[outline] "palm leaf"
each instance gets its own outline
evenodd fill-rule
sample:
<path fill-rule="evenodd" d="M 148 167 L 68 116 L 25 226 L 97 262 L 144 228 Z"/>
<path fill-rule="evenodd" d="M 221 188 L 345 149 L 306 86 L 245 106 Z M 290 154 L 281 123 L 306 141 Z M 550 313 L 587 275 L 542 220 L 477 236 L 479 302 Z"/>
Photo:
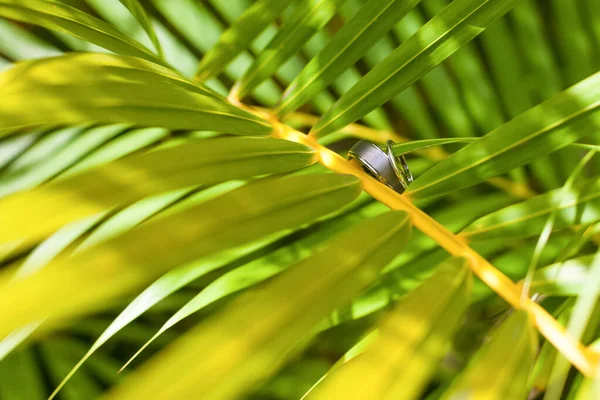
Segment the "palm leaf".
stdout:
<path fill-rule="evenodd" d="M 410 226 L 406 213 L 389 213 L 366 222 L 336 239 L 319 255 L 300 264 L 266 286 L 237 300 L 208 323 L 201 325 L 177 343 L 158 359 L 112 394 L 113 398 L 137 398 L 151 393 L 165 399 L 186 397 L 219 398 L 235 398 L 275 371 L 281 363 L 283 357 L 287 358 L 316 324 L 331 311 L 344 303 L 375 279 L 378 271 L 392 259 L 397 251 L 405 245 L 410 233 Z M 236 327 L 253 327 L 246 330 L 242 343 L 237 338 L 232 339 L 226 334 Z M 357 244 L 362 243 L 364 233 L 377 238 L 364 249 L 357 251 Z M 181 368 L 190 369 L 191 373 L 183 377 L 177 372 Z M 136 383 L 140 380 L 155 384 L 142 386 Z M 200 353 L 205 361 L 199 364 L 195 361 Z M 160 383 L 163 379 L 173 383 L 167 386 Z M 271 310 L 268 317 L 264 319 L 264 310 Z M 167 370 L 160 367 L 165 364 L 171 367 Z M 200 386 L 196 377 L 203 377 Z M 316 272 L 321 275 L 315 282 Z M 230 384 L 218 384 L 224 380 Z M 326 273 L 322 273 L 325 267 L 329 268 Z"/>
<path fill-rule="evenodd" d="M 306 399 L 328 399 L 339 396 L 349 399 L 363 399 L 369 397 L 381 399 L 416 399 L 422 392 L 444 353 L 448 341 L 459 325 L 461 318 L 467 307 L 470 283 L 470 273 L 464 260 L 457 259 L 440 267 L 437 273 L 419 288 L 403 298 L 380 326 L 378 335 L 365 351 L 334 370 L 306 395 Z M 377 375 L 367 380 L 363 379 L 374 369 L 378 370 Z"/>
<path fill-rule="evenodd" d="M 134 15 L 140 24 L 147 33 L 159 55 L 162 56 L 162 48 L 157 36 L 155 30 L 149 17 L 139 0 L 120 0 L 123 5 Z"/>
<path fill-rule="evenodd" d="M 537 340 L 527 315 L 517 311 L 502 324 L 493 335 L 489 343 L 483 346 L 473 361 L 448 391 L 443 394 L 442 399 L 459 399 L 468 393 L 479 398 L 500 399 L 527 399 L 525 382 L 534 362 L 537 346 Z"/>
<path fill-rule="evenodd" d="M 119 54 L 135 56 L 160 64 L 163 62 L 141 45 L 108 24 L 77 9 L 55 1 L 27 0 L 1 0 L 0 5 L 0 16 L 42 26 L 52 30 L 63 32 L 98 45 Z"/>
<path fill-rule="evenodd" d="M 562 148 L 583 136 L 595 133 L 599 123 L 597 110 L 600 105 L 600 74 L 595 74 L 569 89 L 557 95 L 489 133 L 485 137 L 455 153 L 452 157 L 438 164 L 414 182 L 410 189 L 411 195 L 421 197 L 441 194 L 478 183 L 485 179 L 498 175 L 530 161 L 536 157 Z"/>
<path fill-rule="evenodd" d="M 293 81 L 284 94 L 276 110 L 279 115 L 284 115 L 295 110 L 328 85 L 343 71 L 355 62 L 400 19 L 413 7 L 418 4 L 419 0 L 406 1 L 394 0 L 371 0 L 365 4 L 352 20 L 347 23 L 328 44 L 305 68 Z"/>
<path fill-rule="evenodd" d="M 2 108 L 0 130 L 15 129 L 43 124 L 73 124 L 89 122 L 118 123 L 129 123 L 146 126 L 160 126 L 176 129 L 193 129 L 218 130 L 239 134 L 264 135 L 270 132 L 269 124 L 253 115 L 220 101 L 211 91 L 188 81 L 172 72 L 168 73 L 158 67 L 135 59 L 96 54 L 80 54 L 36 61 L 22 64 L 0 74 L 1 96 L 10 96 L 12 101 Z M 175 81 L 184 86 L 186 90 L 175 85 Z M 53 78 L 40 80 L 39 75 Z M 145 66 L 138 73 L 140 63 Z M 30 109 L 35 104 L 35 112 Z M 119 72 L 118 67 L 125 67 Z"/>
<path fill-rule="evenodd" d="M 159 276 L 171 267 L 208 255 L 234 247 L 270 234 L 302 224 L 329 213 L 353 200 L 358 194 L 360 186 L 355 178 L 335 175 L 303 175 L 279 180 L 267 180 L 243 187 L 212 200 L 137 228 L 65 260 L 58 260 L 31 277 L 9 284 L 5 281 L 2 295 L 7 305 L 13 303 L 4 309 L 2 328 L 0 334 L 4 335 L 30 322 L 47 317 L 60 317 L 80 313 L 93 307 L 97 307 L 104 301 L 134 289 L 144 282 Z M 181 232 L 180 224 L 192 220 L 204 222 Z M 27 296 L 28 302 L 13 294 L 30 292 L 36 296 Z M 225 220 L 219 217 L 225 209 L 231 210 Z M 292 207 L 296 210 L 292 215 L 285 212 Z M 151 239 L 161 237 L 160 244 Z M 21 313 L 21 309 L 27 309 L 28 313 Z M 86 269 L 79 268 L 85 264 Z"/>
<path fill-rule="evenodd" d="M 284 26 L 276 35 L 239 82 L 233 90 L 235 96 L 241 98 L 248 94 L 263 81 L 270 76 L 288 59 L 313 35 L 328 22 L 335 12 L 337 7 L 346 0 L 304 0 L 298 2 L 291 17 L 284 22 Z"/>
<path fill-rule="evenodd" d="M 510 1 L 484 0 L 456 0 L 427 24 L 408 41 L 403 44 L 368 74 L 333 106 L 310 131 L 314 136 L 321 137 L 357 120 L 373 109 L 386 102 L 422 76 L 457 50 L 464 44 L 482 32 L 485 27 L 510 10 L 519 0 Z M 479 29 L 472 29 L 475 25 Z"/>
<path fill-rule="evenodd" d="M 257 36 L 289 6 L 290 2 L 284 2 L 277 0 L 262 0 L 257 2 L 247 9 L 229 28 L 229 29 L 220 36 L 219 41 L 203 58 L 198 68 L 196 79 L 202 81 L 212 76 L 218 75 L 239 53 L 247 48 L 252 40 Z"/>
<path fill-rule="evenodd" d="M 205 140 L 137 155 L 110 163 L 74 176 L 54 182 L 36 190 L 20 193 L 0 201 L 0 207 L 3 211 L 1 241 L 7 241 L 18 238 L 43 234 L 73 220 L 122 204 L 127 204 L 147 196 L 190 186 L 214 184 L 234 179 L 241 179 L 265 174 L 285 172 L 301 168 L 314 163 L 314 153 L 304 146 L 274 139 L 236 138 Z M 25 221 L 16 211 L 27 204 L 30 222 Z M 143 176 L 153 176 L 150 180 L 139 179 Z M 76 187 L 78 195 L 72 196 Z"/>

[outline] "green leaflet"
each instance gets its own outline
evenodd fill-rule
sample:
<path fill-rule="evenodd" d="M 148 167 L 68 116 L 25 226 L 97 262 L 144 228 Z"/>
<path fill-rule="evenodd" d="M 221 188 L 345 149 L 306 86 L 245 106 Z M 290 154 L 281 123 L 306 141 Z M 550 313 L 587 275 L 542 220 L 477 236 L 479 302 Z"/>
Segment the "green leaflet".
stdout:
<path fill-rule="evenodd" d="M 68 143 L 62 145 L 60 149 L 54 154 L 46 154 L 45 159 L 41 160 L 34 165 L 28 168 L 23 171 L 19 170 L 5 176 L 0 176 L 0 196 L 22 190 L 31 188 L 44 183 L 60 174 L 67 168 L 77 163 L 78 160 L 87 155 L 95 149 L 123 132 L 128 126 L 120 124 L 116 125 L 102 126 L 89 129 L 81 133 Z"/>
<path fill-rule="evenodd" d="M 72 35 L 83 40 L 90 42 L 119 54 L 128 55 L 142 58 L 152 62 L 165 65 L 162 61 L 143 46 L 122 33 L 109 24 L 77 9 L 56 1 L 40 0 L 0 0 L 0 16 L 11 19 L 43 27 L 49 29 Z"/>
<path fill-rule="evenodd" d="M 285 21 L 283 26 L 265 49 L 255 61 L 242 78 L 235 86 L 233 90 L 237 97 L 242 98 L 247 95 L 261 83 L 275 73 L 279 67 L 300 49 L 305 43 L 309 39 L 327 23 L 334 14 L 338 6 L 346 0 L 303 0 L 298 2 L 289 19 Z"/>
<path fill-rule="evenodd" d="M 44 399 L 46 395 L 46 390 L 43 383 L 43 372 L 40 366 L 33 349 L 25 349 L 16 352 L 0 363 L 0 396 L 4 399 Z"/>
<path fill-rule="evenodd" d="M 64 251 L 83 235 L 90 230 L 105 216 L 101 214 L 68 225 L 58 231 L 35 248 L 15 273 L 15 279 L 22 279 L 38 271 Z M 18 346 L 30 336 L 42 323 L 37 321 L 24 327 L 12 332 L 0 341 L 0 362 Z"/>
<path fill-rule="evenodd" d="M 7 169 L 10 169 L 15 160 L 19 159 L 31 149 L 42 136 L 44 132 L 42 131 L 34 131 L 24 135 L 17 135 L 4 139 L 0 141 L 0 172 L 1 170 L 0 176 L 4 174 Z"/>
<path fill-rule="evenodd" d="M 185 144 L 130 156 L 69 177 L 29 191 L 16 194 L 0 200 L 0 242 L 31 236 L 42 235 L 70 221 L 122 204 L 127 204 L 147 196 L 190 186 L 205 185 L 268 174 L 292 171 L 314 163 L 314 152 L 306 146 L 278 139 L 264 138 L 216 138 L 218 139 L 189 141 Z"/>
<path fill-rule="evenodd" d="M 202 81 L 217 75 L 226 68 L 228 64 L 244 50 L 248 48 L 251 42 L 279 16 L 294 1 L 268 0 L 261 0 L 256 2 L 251 6 L 237 19 L 228 28 L 220 37 L 218 42 L 204 55 L 198 68 L 196 79 Z"/>
<path fill-rule="evenodd" d="M 127 123 L 145 126 L 157 126 L 175 129 L 197 129 L 249 135 L 265 135 L 271 132 L 271 126 L 264 120 L 221 101 L 220 96 L 201 85 L 190 81 L 173 71 L 136 58 L 89 53 L 62 56 L 20 64 L 0 74 L 0 97 L 12 99 L 3 103 L 0 113 L 0 131 L 44 124 L 75 124 L 91 122 L 112 123 Z"/>
<path fill-rule="evenodd" d="M 0 329 L 0 337 L 30 322 L 46 318 L 65 317 L 83 313 L 121 295 L 131 291 L 159 276 L 175 266 L 235 247 L 280 231 L 298 226 L 330 213 L 349 203 L 359 195 L 361 189 L 358 179 L 344 175 L 323 174 L 293 176 L 280 179 L 264 179 L 183 211 L 157 219 L 71 257 L 54 261 L 37 273 L 22 280 L 2 282 L 0 300 L 5 305 L 0 312 L 3 323 Z M 200 221 L 194 225 L 189 221 Z"/>
<path fill-rule="evenodd" d="M 589 271 L 591 264 L 594 260 L 594 255 L 588 255 L 579 257 L 562 262 L 558 262 L 536 270 L 531 283 L 531 292 L 551 296 L 578 296 L 581 292 L 588 278 Z"/>
<path fill-rule="evenodd" d="M 461 91 L 464 102 L 463 108 L 471 115 L 481 131 L 488 132 L 504 123 L 504 115 L 495 89 L 479 51 L 473 43 L 467 43 L 446 60 L 447 66 L 452 72 Z M 444 10 L 452 1 L 448 0 L 426 0 L 422 3 L 426 14 L 429 18 L 433 18 Z M 445 68 L 446 65 L 440 65 L 439 68 Z"/>
<path fill-rule="evenodd" d="M 463 106 L 461 98 L 461 93 L 457 84 L 443 65 L 434 68 L 422 77 L 419 81 L 431 103 L 431 108 L 439 117 L 444 126 L 446 127 L 448 136 L 475 136 L 475 125 L 468 113 L 467 107 Z M 399 41 L 403 42 L 407 40 L 423 26 L 426 22 L 422 14 L 418 9 L 413 9 L 411 12 L 395 25 L 393 33 Z M 459 76 L 459 70 L 451 68 L 458 79 Z M 415 130 L 415 134 L 419 133 L 419 137 L 426 138 L 426 135 L 421 135 L 421 132 Z M 468 98 L 467 90 L 464 90 L 463 97 Z M 402 115 L 408 118 L 412 116 L 407 113 Z M 476 78 L 472 73 L 473 69 L 471 69 L 471 77 Z M 422 5 L 426 7 L 429 2 L 426 2 Z"/>
<path fill-rule="evenodd" d="M 342 27 L 316 57 L 312 58 L 310 62 L 288 87 L 278 105 L 275 111 L 281 116 L 295 110 L 324 89 L 359 59 L 409 11 L 421 0 L 369 0 L 353 18 Z"/>
<path fill-rule="evenodd" d="M 213 45 L 218 42 L 220 36 L 226 29 L 208 6 L 208 1 L 184 0 L 173 1 L 169 0 L 154 0 L 153 3 L 157 10 L 185 39 L 198 53 L 205 54 L 210 51 Z M 223 72 L 224 78 L 237 81 L 252 63 L 254 59 L 248 52 L 242 52 Z M 261 89 L 255 92 L 253 98 L 260 103 L 266 105 L 274 104 L 281 94 L 281 90 L 274 82 L 270 81 L 261 86 Z M 235 7 L 230 0 L 225 4 L 219 7 L 230 10 Z M 200 60 L 194 62 L 192 74 L 196 73 Z M 207 85 L 210 83 L 221 82 L 214 78 L 206 81 Z M 221 84 L 226 95 L 231 88 Z M 257 50 L 254 41 L 251 49 Z M 228 14 L 220 13 L 225 16 Z"/>
<path fill-rule="evenodd" d="M 113 161 L 131 153 L 141 150 L 163 139 L 169 135 L 170 131 L 160 128 L 147 128 L 143 129 L 139 129 L 126 132 L 117 138 L 109 142 L 86 157 L 71 168 L 64 172 L 60 177 L 66 177 L 96 166 Z"/>
<path fill-rule="evenodd" d="M 326 225 L 321 227 L 314 233 L 298 239 L 286 246 L 237 268 L 227 273 L 210 284 L 176 312 L 137 353 L 128 360 L 126 366 L 132 362 L 145 348 L 172 327 L 184 319 L 209 305 L 230 295 L 263 282 L 282 272 L 300 260 L 312 255 L 323 248 L 330 238 L 350 225 L 363 220 L 367 217 L 380 214 L 387 208 L 380 203 L 374 203 L 370 205 L 330 222 Z"/>
<path fill-rule="evenodd" d="M 36 36 L 29 31 L 13 22 L 4 19 L 0 19 L 0 35 L 3 39 L 0 43 L 0 53 L 6 57 L 16 61 L 33 59 L 56 56 L 61 54 L 60 50 Z M 4 57 L 1 58 L 4 62 Z"/>
<path fill-rule="evenodd" d="M 561 79 L 560 72 L 552 53 L 552 49 L 548 39 L 545 35 L 542 16 L 540 12 L 538 3 L 531 1 L 524 1 L 517 5 L 509 15 L 513 22 L 515 30 L 515 36 L 523 47 L 528 49 L 521 54 L 529 69 L 536 72 L 527 77 L 536 83 L 532 86 L 538 100 L 545 100 L 549 98 L 560 91 L 563 86 Z"/>
<path fill-rule="evenodd" d="M 595 47 L 592 42 L 590 32 L 585 29 L 585 24 L 583 20 L 584 11 L 581 2 L 574 4 L 566 3 L 559 0 L 549 0 L 549 5 L 551 12 L 549 16 L 550 22 L 554 28 L 556 46 L 559 53 L 564 64 L 563 70 L 566 76 L 567 84 L 571 85 L 592 74 L 598 70 L 598 64 L 593 55 Z"/>
<path fill-rule="evenodd" d="M 66 372 L 76 358 L 77 351 L 76 342 L 71 339 L 59 339 L 48 340 L 43 342 L 40 347 L 40 354 L 46 367 L 47 373 L 52 383 L 56 384 Z M 100 383 L 92 372 L 88 370 L 78 376 L 65 390 L 63 394 L 65 400 L 75 400 L 91 396 L 96 399 L 102 392 L 102 388 Z"/>
<path fill-rule="evenodd" d="M 480 218 L 464 229 L 461 235 L 471 241 L 508 238 L 519 238 L 535 236 L 541 232 L 546 220 L 551 213 L 556 212 L 556 219 L 554 225 L 554 230 L 567 228 L 573 225 L 586 224 L 600 220 L 600 177 L 595 177 L 577 182 L 567 191 L 560 188 L 537 196 L 519 203 L 504 208 Z"/>
<path fill-rule="evenodd" d="M 111 394 L 107 398 L 136 399 L 152 396 L 167 400 L 184 398 L 227 399 L 237 398 L 277 370 L 283 362 L 302 346 L 302 341 L 320 321 L 333 310 L 346 303 L 377 278 L 379 272 L 405 245 L 410 234 L 410 224 L 407 214 L 402 212 L 390 212 L 359 225 L 334 239 L 325 250 L 292 268 L 262 287 L 242 296 L 216 315 L 180 339 Z M 245 330 L 243 336 L 231 336 L 231 331 Z M 365 243 L 364 236 L 374 238 Z"/>
<path fill-rule="evenodd" d="M 37 136 L 36 140 L 21 154 L 0 173 L 2 184 L 5 184 L 7 179 L 11 176 L 26 175 L 28 171 L 35 170 L 38 165 L 51 157 L 55 156 L 60 150 L 74 141 L 89 126 L 72 126 L 48 131 L 48 129 L 36 129 L 31 133 L 24 135 L 12 135 L 6 138 L 1 138 L 3 145 L 5 140 L 9 140 L 20 137 L 27 137 L 32 134 Z"/>
<path fill-rule="evenodd" d="M 456 400 L 468 398 L 499 400 L 523 400 L 527 399 L 527 379 L 535 360 L 537 349 L 537 335 L 526 313 L 522 311 L 513 311 L 512 315 L 493 333 L 491 340 L 482 347 L 474 357 L 473 361 L 444 394 L 441 400 Z"/>
<path fill-rule="evenodd" d="M 515 6 L 521 0 L 456 0 L 436 16 L 365 76 L 330 109 L 313 128 L 311 132 L 315 137 L 321 137 L 340 129 L 362 117 L 372 110 L 394 97 L 412 84 L 426 73 L 484 30 L 489 24 Z"/>
<path fill-rule="evenodd" d="M 162 48 L 155 31 L 151 20 L 139 0 L 119 0 L 135 17 L 145 31 L 148 35 L 159 55 L 162 56 Z"/>
<path fill-rule="evenodd" d="M 435 373 L 453 335 L 461 323 L 463 315 L 469 304 L 469 293 L 471 277 L 467 262 L 463 259 L 453 259 L 439 267 L 438 271 L 421 286 L 401 299 L 399 303 L 387 316 L 379 326 L 379 333 L 366 350 L 333 370 L 307 394 L 306 399 L 353 399 L 360 400 L 369 398 L 378 399 L 412 399 L 419 398 L 433 374 Z"/>
<path fill-rule="evenodd" d="M 462 137 L 460 138 L 445 138 L 435 139 L 413 140 L 403 143 L 397 143 L 393 145 L 393 154 L 400 155 L 432 147 L 441 146 L 446 144 L 457 143 L 470 143 L 475 141 L 480 138 L 474 137 Z"/>
<path fill-rule="evenodd" d="M 55 395 L 70 378 L 88 359 L 93 354 L 114 335 L 122 330 L 135 319 L 184 286 L 200 277 L 227 265 L 271 244 L 283 236 L 286 232 L 281 232 L 241 247 L 232 249 L 171 270 L 154 282 L 132 301 L 104 331 L 84 356 L 64 379 L 54 393 Z M 210 285 L 202 293 L 208 291 L 209 287 L 219 286 L 216 282 L 227 281 L 227 276 L 236 276 L 243 275 L 251 268 L 256 269 L 269 261 L 260 260 L 276 258 L 280 260 L 285 257 L 273 257 L 275 254 L 296 251 L 297 241 L 290 245 L 235 269 Z M 178 204 L 159 216 L 160 217 L 175 211 L 180 207 L 186 207 L 198 201 L 206 201 L 207 195 L 214 198 L 215 192 L 230 190 L 232 181 L 203 191 Z M 343 221 L 336 221 L 326 225 L 325 235 L 321 233 L 324 229 L 319 229 L 318 233 L 308 237 L 314 241 L 321 242 L 324 237 L 330 237 L 332 233 L 341 229 L 340 225 L 347 226 L 348 218 L 343 218 Z M 103 231 L 103 227 L 111 224 L 118 219 L 119 213 L 97 229 L 78 249 L 87 245 L 90 241 L 94 242 Z M 172 321 L 194 302 L 198 295 L 175 314 L 164 326 L 156 337 L 169 327 L 177 321 Z M 376 202 L 378 210 L 385 207 Z M 222 297 L 236 290 L 231 288 L 229 293 L 223 293 Z M 248 281 L 246 287 L 256 282 Z M 119 224 L 119 230 L 127 229 Z M 130 219 L 130 210 L 127 214 L 127 220 Z M 281 265 L 279 271 L 286 267 Z M 338 229 L 331 229 L 331 225 Z M 253 275 L 260 274 L 260 270 Z M 273 259 L 272 264 L 277 262 Z M 144 348 L 149 344 L 145 343 Z"/>
<path fill-rule="evenodd" d="M 598 326 L 592 323 L 594 314 L 600 297 L 600 254 L 596 253 L 589 262 L 589 269 L 585 281 L 577 295 L 569 320 L 566 327 L 569 334 L 576 340 L 584 342 L 584 335 L 587 331 L 593 334 Z M 559 400 L 563 398 L 562 394 L 571 365 L 567 359 L 562 354 L 558 354 L 553 364 L 544 400 Z"/>
<path fill-rule="evenodd" d="M 600 72 L 546 101 L 496 129 L 475 142 L 465 147 L 429 170 L 413 182 L 408 191 L 415 198 L 420 197 L 437 196 L 476 184 L 534 160 L 542 155 L 550 153 L 566 146 L 580 138 L 597 132 L 600 125 Z"/>

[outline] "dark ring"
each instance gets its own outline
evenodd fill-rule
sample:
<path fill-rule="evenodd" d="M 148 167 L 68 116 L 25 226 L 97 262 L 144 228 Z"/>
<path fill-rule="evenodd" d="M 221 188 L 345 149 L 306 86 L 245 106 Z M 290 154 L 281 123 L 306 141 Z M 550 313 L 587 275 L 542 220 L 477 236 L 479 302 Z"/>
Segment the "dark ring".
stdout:
<path fill-rule="evenodd" d="M 399 193 L 403 193 L 407 187 L 402 178 L 396 171 L 397 167 L 395 164 L 396 160 L 391 158 L 380 148 L 376 145 L 366 140 L 359 140 L 350 150 L 348 154 L 348 158 L 350 162 L 360 167 L 366 172 L 387 186 Z M 409 178 L 412 180 L 412 176 Z"/>

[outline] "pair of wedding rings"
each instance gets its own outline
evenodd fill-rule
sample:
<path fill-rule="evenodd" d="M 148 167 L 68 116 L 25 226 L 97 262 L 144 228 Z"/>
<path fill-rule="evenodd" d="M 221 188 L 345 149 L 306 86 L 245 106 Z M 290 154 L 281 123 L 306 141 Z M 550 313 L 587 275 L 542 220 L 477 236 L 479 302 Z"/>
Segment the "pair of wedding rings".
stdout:
<path fill-rule="evenodd" d="M 348 154 L 348 158 L 350 162 L 358 166 L 370 175 L 384 184 L 399 193 L 403 193 L 414 179 L 403 155 L 397 156 L 393 154 L 393 141 L 389 140 L 387 142 L 385 151 L 373 143 L 366 140 L 359 140 L 351 149 Z"/>

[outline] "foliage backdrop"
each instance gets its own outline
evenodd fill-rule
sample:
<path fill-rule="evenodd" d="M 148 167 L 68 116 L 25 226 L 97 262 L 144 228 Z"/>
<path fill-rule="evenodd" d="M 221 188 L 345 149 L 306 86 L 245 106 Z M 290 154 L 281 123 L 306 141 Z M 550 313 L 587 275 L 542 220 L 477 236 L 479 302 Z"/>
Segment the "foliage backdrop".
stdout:
<path fill-rule="evenodd" d="M 593 0 L 148 0 L 0 0 L 0 319 L 0 399 L 138 399 L 142 398 L 261 399 L 598 399 L 598 360 L 600 272 L 600 177 L 600 71 L 600 2 Z M 406 154 L 416 180 L 401 196 L 346 163 L 346 152 L 359 137 L 381 144 L 394 139 L 394 154 Z"/>

